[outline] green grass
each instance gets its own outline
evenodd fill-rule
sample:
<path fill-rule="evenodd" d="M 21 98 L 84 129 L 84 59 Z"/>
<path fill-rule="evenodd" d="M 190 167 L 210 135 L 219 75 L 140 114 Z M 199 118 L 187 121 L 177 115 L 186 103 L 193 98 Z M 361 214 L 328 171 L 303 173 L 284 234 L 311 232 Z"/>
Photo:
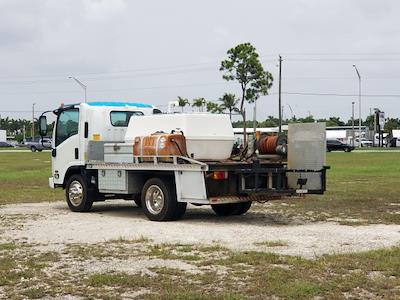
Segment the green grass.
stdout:
<path fill-rule="evenodd" d="M 257 243 L 255 244 L 259 246 L 272 247 L 287 247 L 288 245 L 289 244 L 285 241 L 278 240 L 276 241 L 266 241 Z"/>
<path fill-rule="evenodd" d="M 24 152 L 19 153 L 0 153 L 0 205 L 10 203 L 28 202 L 51 201 L 63 199 L 63 194 L 61 190 L 53 190 L 48 187 L 48 179 L 51 175 L 51 154 L 47 152 L 38 153 Z"/>
<path fill-rule="evenodd" d="M 336 219 L 343 224 L 354 225 L 368 223 L 391 223 L 400 224 L 400 214 L 398 214 L 400 202 L 400 157 L 399 153 L 388 151 L 384 151 L 376 153 L 327 153 L 327 163 L 332 169 L 327 171 L 327 192 L 322 196 L 307 196 L 303 199 L 286 199 L 279 201 L 272 201 L 272 207 L 268 207 L 269 211 L 278 211 L 290 217 L 298 217 L 316 221 Z M 48 178 L 51 174 L 51 158 L 50 153 L 24 153 L 0 153 L 0 204 L 11 203 L 62 200 L 64 196 L 62 190 L 53 190 L 48 187 Z M 264 205 L 254 205 L 253 211 L 266 209 Z M 290 206 L 281 206 L 281 202 L 290 203 Z"/>
<path fill-rule="evenodd" d="M 400 153 L 385 152 L 381 153 L 327 153 L 327 165 L 331 165 L 331 170 L 327 170 L 327 192 L 322 196 L 307 196 L 301 199 L 287 199 L 276 201 L 272 201 L 270 209 L 291 217 L 297 217 L 317 221 L 337 218 L 342 223 L 348 225 L 355 225 L 369 223 L 391 223 L 400 224 L 400 214 L 398 214 L 400 207 Z M 264 210 L 262 205 L 256 205 L 256 209 Z M 282 201 L 291 205 L 287 206 L 281 205 Z"/>
<path fill-rule="evenodd" d="M 0 256 L 0 285 L 5 297 L 13 299 L 34 298 L 49 296 L 56 298 L 63 295 L 78 296 L 91 299 L 122 299 L 127 295 L 143 291 L 137 298 L 144 299 L 267 299 L 271 298 L 284 299 L 347 299 L 400 299 L 400 247 L 358 253 L 326 255 L 313 260 L 270 253 L 251 251 L 234 251 L 218 247 L 208 248 L 208 252 L 195 261 L 186 261 L 185 256 L 201 250 L 203 246 L 195 245 L 165 244 L 157 246 L 161 253 L 167 253 L 174 249 L 181 249 L 174 254 L 177 261 L 176 266 L 149 266 L 135 272 L 124 272 L 117 270 L 89 272 L 83 267 L 88 264 L 97 264 L 93 260 L 96 256 L 88 255 L 77 263 L 75 253 L 69 252 L 38 252 L 36 248 L 15 244 L 16 250 L 6 246 Z M 135 252 L 135 260 L 139 262 L 156 258 L 147 256 L 153 246 L 149 244 L 143 245 L 120 240 L 114 243 L 106 242 L 95 245 L 105 254 L 104 261 L 120 263 L 131 257 L 128 253 Z M 184 262 L 197 272 L 186 271 L 179 268 L 179 261 Z M 94 245 L 81 245 L 83 252 L 92 253 Z M 129 256 L 121 256 L 122 251 Z M 158 261 L 163 258 L 156 256 Z"/>

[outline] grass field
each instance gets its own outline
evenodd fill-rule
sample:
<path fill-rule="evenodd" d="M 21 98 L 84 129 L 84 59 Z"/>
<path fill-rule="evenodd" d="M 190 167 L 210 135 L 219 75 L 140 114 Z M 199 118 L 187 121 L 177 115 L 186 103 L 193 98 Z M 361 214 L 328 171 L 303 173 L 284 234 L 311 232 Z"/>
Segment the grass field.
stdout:
<path fill-rule="evenodd" d="M 117 240 L 96 244 L 71 244 L 59 251 L 41 251 L 33 245 L 25 242 L 0 242 L 0 298 L 15 299 L 33 299 L 47 297 L 73 296 L 96 299 L 119 299 L 136 296 L 141 299 L 264 299 L 268 298 L 281 299 L 400 299 L 400 247 L 357 253 L 323 256 L 314 260 L 256 251 L 232 251 L 218 245 L 210 246 L 170 244 L 154 244 L 150 239 L 142 238 L 137 240 Z M 267 213 L 284 215 L 290 218 L 300 218 L 310 221 L 335 220 L 345 224 L 357 225 L 365 223 L 391 223 L 400 224 L 400 162 L 398 153 L 383 152 L 379 153 L 327 153 L 327 163 L 333 168 L 328 171 L 328 192 L 322 196 L 309 196 L 305 198 L 274 201 L 266 205 L 256 204 L 251 211 L 263 210 Z M 50 175 L 50 153 L 0 153 L 0 204 L 25 202 L 63 200 L 63 191 L 54 191 L 48 188 L 47 179 Z M 171 267 L 144 267 L 140 273 L 106 271 L 105 265 L 137 263 L 153 259 L 173 262 Z M 285 247 L 285 241 L 277 240 L 263 244 L 268 247 Z M 89 273 L 85 270 L 99 265 L 99 271 Z M 190 267 L 187 271 L 177 268 L 182 264 Z"/>
<path fill-rule="evenodd" d="M 51 155 L 47 152 L 41 152 L 1 153 L 0 151 L 0 204 L 24 202 L 52 201 L 63 199 L 63 194 L 61 190 L 53 190 L 48 187 L 48 179 L 51 174 Z"/>
<path fill-rule="evenodd" d="M 400 224 L 400 216 L 399 212 L 400 204 L 400 161 L 398 153 L 386 152 L 379 153 L 327 153 L 327 164 L 332 167 L 327 173 L 327 193 L 322 196 L 308 196 L 303 199 L 296 199 L 273 201 L 269 206 L 255 205 L 254 210 L 266 210 L 282 213 L 289 217 L 297 217 L 313 221 L 320 221 L 336 219 L 343 223 L 355 224 L 366 223 L 393 223 Z M 0 153 L 0 204 L 24 202 L 48 201 L 61 200 L 65 197 L 62 190 L 51 190 L 48 186 L 48 179 L 50 175 L 51 161 L 50 153 Z"/>

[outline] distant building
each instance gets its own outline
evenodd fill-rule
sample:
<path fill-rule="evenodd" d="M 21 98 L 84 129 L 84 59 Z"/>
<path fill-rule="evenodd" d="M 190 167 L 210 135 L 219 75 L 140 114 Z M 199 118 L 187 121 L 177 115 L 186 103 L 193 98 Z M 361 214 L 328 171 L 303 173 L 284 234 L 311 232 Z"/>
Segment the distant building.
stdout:
<path fill-rule="evenodd" d="M 353 138 L 353 126 L 335 126 L 333 127 L 326 127 L 326 139 L 338 139 L 342 141 L 347 143 L 351 143 Z M 278 127 L 267 127 L 263 128 L 256 128 L 256 131 L 260 131 L 261 133 L 268 134 L 274 134 L 278 133 L 279 129 Z M 243 144 L 243 128 L 233 128 L 234 133 L 236 140 L 238 144 Z M 361 126 L 361 138 L 372 138 L 372 133 L 370 133 L 367 126 Z M 252 138 L 254 130 L 252 126 L 251 128 L 246 128 L 246 132 L 250 137 L 250 141 Z M 358 138 L 359 134 L 359 130 L 358 126 L 354 126 L 354 137 Z M 288 125 L 282 125 L 282 132 L 287 134 L 288 129 Z"/>
<path fill-rule="evenodd" d="M 6 142 L 7 140 L 6 130 L 0 130 L 0 142 Z"/>
<path fill-rule="evenodd" d="M 354 132 L 352 126 L 334 126 L 332 127 L 326 127 L 326 135 L 327 139 L 338 139 L 342 141 L 347 143 L 351 143 L 354 134 L 355 139 L 359 137 L 359 128 L 358 126 L 354 126 Z M 361 126 L 361 138 L 369 138 L 370 134 L 369 130 L 367 126 Z"/>

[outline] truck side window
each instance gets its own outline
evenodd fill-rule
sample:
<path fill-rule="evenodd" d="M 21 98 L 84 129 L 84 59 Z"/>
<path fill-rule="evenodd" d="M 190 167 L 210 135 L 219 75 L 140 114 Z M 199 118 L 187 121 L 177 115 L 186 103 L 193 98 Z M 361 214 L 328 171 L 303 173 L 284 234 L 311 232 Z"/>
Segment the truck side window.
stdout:
<path fill-rule="evenodd" d="M 116 127 L 127 127 L 129 123 L 131 116 L 142 116 L 143 114 L 142 112 L 136 111 L 112 111 L 111 113 L 110 111 L 110 116 L 111 124 Z"/>
<path fill-rule="evenodd" d="M 62 111 L 59 115 L 57 121 L 56 133 L 55 146 L 59 145 L 70 137 L 77 134 L 78 133 L 79 123 L 79 110 L 77 109 L 70 109 L 68 110 Z"/>

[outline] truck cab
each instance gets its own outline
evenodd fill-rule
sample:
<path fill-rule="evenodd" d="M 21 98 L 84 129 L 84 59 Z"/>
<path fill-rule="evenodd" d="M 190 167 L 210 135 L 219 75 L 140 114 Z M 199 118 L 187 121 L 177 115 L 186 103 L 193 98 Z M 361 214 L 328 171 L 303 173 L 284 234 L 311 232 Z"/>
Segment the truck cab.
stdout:
<path fill-rule="evenodd" d="M 53 111 L 57 117 L 53 131 L 52 154 L 52 177 L 48 178 L 50 187 L 65 187 L 66 180 L 70 174 L 80 172 L 87 162 L 89 153 L 89 146 L 90 141 L 95 141 L 102 145 L 108 142 L 122 142 L 124 138 L 130 118 L 149 114 L 159 113 L 158 109 L 151 105 L 131 102 L 90 102 L 78 104 L 66 105 Z"/>

